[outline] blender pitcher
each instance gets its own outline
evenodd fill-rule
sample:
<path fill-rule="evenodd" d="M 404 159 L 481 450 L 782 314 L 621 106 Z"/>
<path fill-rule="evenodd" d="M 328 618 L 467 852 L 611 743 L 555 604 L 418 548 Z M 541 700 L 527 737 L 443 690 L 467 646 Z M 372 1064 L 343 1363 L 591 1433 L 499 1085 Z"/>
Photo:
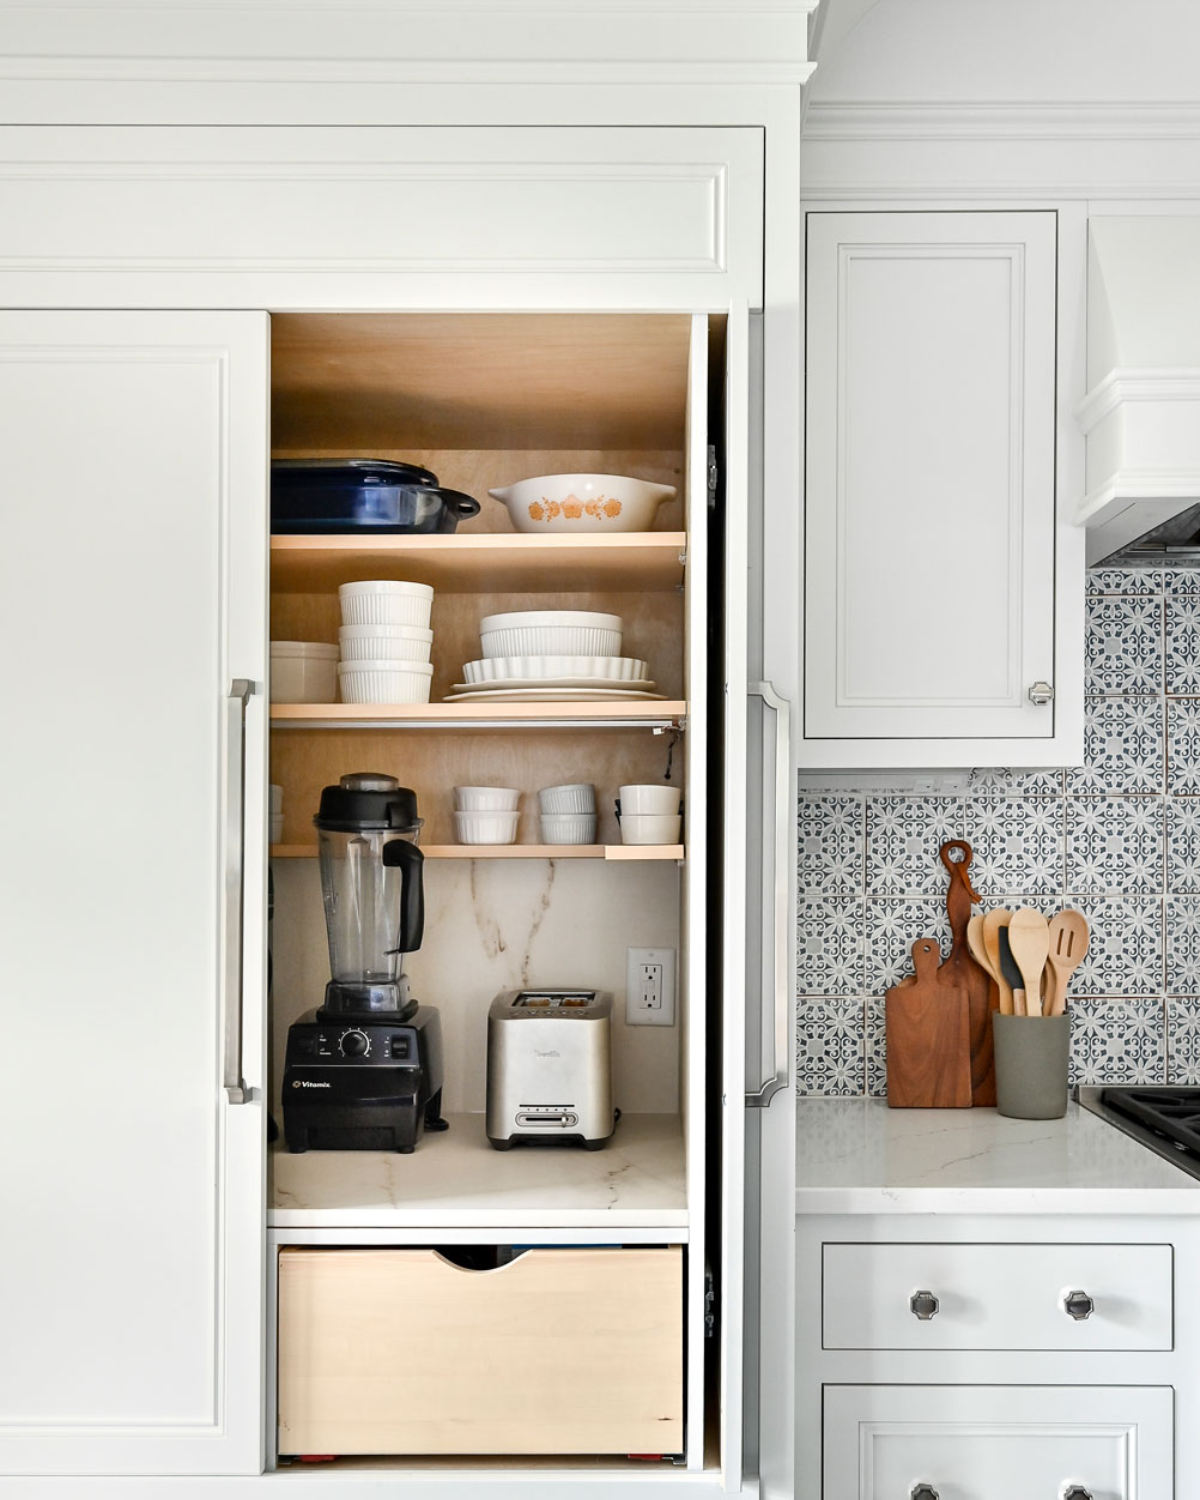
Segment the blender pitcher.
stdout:
<path fill-rule="evenodd" d="M 326 990 L 324 1012 L 340 1014 L 408 1012 L 412 1007 L 403 968 L 404 954 L 419 948 L 423 934 L 423 857 L 416 844 L 423 821 L 418 817 L 415 793 L 389 776 L 373 773 L 355 773 L 341 777 L 339 785 L 323 788 L 315 824 L 318 832 L 320 871 L 332 976 Z"/>

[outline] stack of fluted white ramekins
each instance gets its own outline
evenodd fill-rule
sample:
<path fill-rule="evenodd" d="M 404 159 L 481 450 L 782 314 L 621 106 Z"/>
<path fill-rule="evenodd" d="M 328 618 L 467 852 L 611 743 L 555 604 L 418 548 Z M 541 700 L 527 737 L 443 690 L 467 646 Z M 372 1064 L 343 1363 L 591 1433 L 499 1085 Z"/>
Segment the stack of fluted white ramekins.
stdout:
<path fill-rule="evenodd" d="M 594 844 L 597 826 L 595 787 L 590 784 L 567 784 L 539 790 L 539 816 L 543 842 L 548 845 Z"/>
<path fill-rule="evenodd" d="M 429 586 L 408 581 L 368 580 L 340 585 L 339 596 L 343 624 L 338 634 L 341 656 L 338 671 L 342 702 L 356 704 L 420 704 L 429 702 L 433 668 L 430 660 L 433 634 L 429 626 L 434 590 Z"/>

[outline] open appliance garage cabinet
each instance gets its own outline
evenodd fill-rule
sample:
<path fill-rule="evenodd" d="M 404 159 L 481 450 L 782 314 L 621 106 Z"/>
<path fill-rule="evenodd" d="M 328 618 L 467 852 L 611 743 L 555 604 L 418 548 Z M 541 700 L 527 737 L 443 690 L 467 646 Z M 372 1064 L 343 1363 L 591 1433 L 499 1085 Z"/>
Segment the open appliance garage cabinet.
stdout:
<path fill-rule="evenodd" d="M 277 1119 L 288 1025 L 319 1002 L 328 967 L 312 819 L 323 787 L 354 771 L 384 772 L 415 791 L 424 825 L 426 940 L 405 962 L 417 1000 L 438 1007 L 445 1045 L 444 1134 L 427 1133 L 414 1153 L 271 1150 L 268 1222 L 280 1279 L 269 1309 L 279 1402 L 269 1462 L 307 1454 L 543 1453 L 656 1454 L 703 1467 L 706 1352 L 700 1330 L 705 1292 L 706 1038 L 715 1030 L 706 981 L 707 760 L 709 736 L 709 424 L 722 399 L 726 319 L 707 315 L 295 313 L 271 317 L 272 457 L 374 456 L 416 463 L 483 504 L 452 536 L 272 536 L 270 547 L 270 638 L 337 642 L 339 584 L 369 577 L 432 584 L 433 680 L 429 705 L 271 704 L 269 778 L 283 789 L 284 840 L 273 848 L 272 1096 Z M 594 1154 L 565 1143 L 494 1152 L 484 1130 L 486 1015 L 499 989 L 558 984 L 613 990 L 613 1099 L 622 1114 L 610 1143 Z M 479 619 L 496 611 L 544 608 L 599 610 L 623 617 L 623 654 L 647 659 L 662 700 L 570 703 L 442 702 L 479 650 Z M 487 489 L 554 472 L 628 473 L 677 487 L 648 532 L 521 535 Z M 451 1379 L 397 1422 L 397 1393 L 361 1372 L 384 1369 L 405 1328 L 405 1266 L 420 1267 L 418 1297 Z M 613 805 L 620 784 L 663 779 L 684 789 L 684 842 L 667 846 L 622 845 Z M 673 948 L 679 955 L 675 1026 L 625 1025 L 625 948 Z M 465 846 L 454 839 L 454 785 L 516 786 L 523 793 L 516 844 Z M 538 842 L 537 789 L 575 780 L 597 786 L 597 844 L 550 847 Z M 547 1402 L 555 1378 L 586 1385 L 617 1420 L 563 1422 Z M 623 1414 L 621 1370 L 642 1368 L 656 1369 L 655 1415 Z M 473 1370 L 537 1398 L 517 1426 L 511 1389 L 488 1404 Z M 598 1337 L 589 1335 L 574 1258 L 593 1266 Z M 665 1324 L 637 1312 L 647 1278 L 667 1312 Z M 505 1289 L 519 1280 L 526 1324 L 518 1339 Z M 381 1299 L 398 1305 L 396 1321 L 363 1313 Z M 469 1337 L 459 1303 L 482 1295 Z M 495 1245 L 500 1263 L 484 1271 L 470 1260 Z M 551 1258 L 550 1284 L 539 1292 L 539 1255 Z M 577 1331 L 572 1359 L 553 1340 Z"/>

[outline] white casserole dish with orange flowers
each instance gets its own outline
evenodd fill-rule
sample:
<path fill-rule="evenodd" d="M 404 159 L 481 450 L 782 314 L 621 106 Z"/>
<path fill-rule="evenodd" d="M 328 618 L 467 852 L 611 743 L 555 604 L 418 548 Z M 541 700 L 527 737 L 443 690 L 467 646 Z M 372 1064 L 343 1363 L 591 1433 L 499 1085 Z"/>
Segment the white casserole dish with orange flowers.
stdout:
<path fill-rule="evenodd" d="M 530 478 L 505 487 L 491 489 L 488 493 L 507 507 L 515 529 L 521 532 L 623 532 L 651 530 L 659 505 L 677 495 L 676 487 L 623 476 L 596 474 L 563 474 Z"/>

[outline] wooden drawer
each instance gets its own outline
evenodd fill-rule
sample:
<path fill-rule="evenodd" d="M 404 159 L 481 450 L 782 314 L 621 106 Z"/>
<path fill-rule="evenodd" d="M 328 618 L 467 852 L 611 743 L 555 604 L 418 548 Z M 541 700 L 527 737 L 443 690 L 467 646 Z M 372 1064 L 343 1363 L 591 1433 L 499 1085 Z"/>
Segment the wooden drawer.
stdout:
<path fill-rule="evenodd" d="M 431 1249 L 319 1250 L 283 1248 L 279 1261 L 279 1454 L 569 1454 L 677 1453 L 683 1450 L 683 1269 L 681 1248 L 533 1248 L 497 1270 L 464 1270 Z"/>
<path fill-rule="evenodd" d="M 1173 1488 L 1173 1393 L 1169 1387 L 1068 1387 L 826 1386 L 824 1390 L 824 1500 L 928 1500 L 929 1490 L 944 1500 L 1063 1500 L 1075 1488 L 1095 1500 L 1171 1500 Z"/>
<path fill-rule="evenodd" d="M 1102 1351 L 1167 1350 L 1173 1348 L 1173 1251 L 1170 1245 L 828 1243 L 823 1246 L 822 1343 L 826 1349 L 1022 1350 Z M 1072 1318 L 1063 1303 L 1069 1292 L 1083 1292 L 1095 1305 L 1086 1317 Z M 933 1316 L 921 1319 L 910 1303 L 919 1290 L 933 1294 L 939 1304 Z"/>

